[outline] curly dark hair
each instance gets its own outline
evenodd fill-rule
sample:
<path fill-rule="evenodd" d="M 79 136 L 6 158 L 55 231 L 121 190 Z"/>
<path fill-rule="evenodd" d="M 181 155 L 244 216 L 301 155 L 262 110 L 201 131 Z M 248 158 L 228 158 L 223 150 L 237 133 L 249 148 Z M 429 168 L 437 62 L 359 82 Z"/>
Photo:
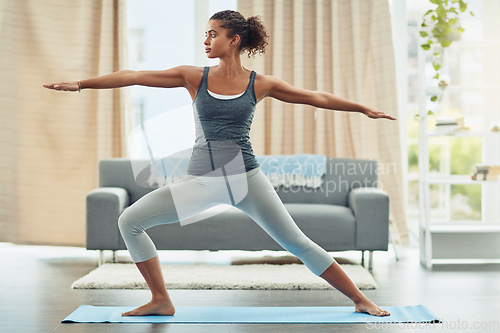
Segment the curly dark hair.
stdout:
<path fill-rule="evenodd" d="M 258 53 L 263 54 L 268 43 L 269 36 L 267 35 L 266 30 L 259 16 L 252 16 L 246 19 L 244 17 L 241 13 L 231 10 L 226 10 L 215 13 L 209 20 L 217 20 L 222 22 L 221 27 L 228 30 L 228 37 L 232 37 L 237 34 L 241 37 L 240 49 L 240 53 L 244 52 L 248 52 L 248 57 L 254 56 Z"/>

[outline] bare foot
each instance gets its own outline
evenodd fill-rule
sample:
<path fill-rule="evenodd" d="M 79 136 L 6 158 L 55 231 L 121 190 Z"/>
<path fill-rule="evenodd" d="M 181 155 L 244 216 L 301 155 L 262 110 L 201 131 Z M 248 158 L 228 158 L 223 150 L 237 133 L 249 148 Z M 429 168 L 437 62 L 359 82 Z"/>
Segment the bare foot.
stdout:
<path fill-rule="evenodd" d="M 355 312 L 359 312 L 368 313 L 371 315 L 376 316 L 388 316 L 391 314 L 387 311 L 382 309 L 368 299 L 364 299 L 366 300 L 360 301 L 361 302 L 355 304 Z"/>
<path fill-rule="evenodd" d="M 146 304 L 131 311 L 126 312 L 121 314 L 124 316 L 147 316 L 151 315 L 170 316 L 174 315 L 175 309 L 173 305 L 169 302 L 155 302 L 151 301 Z"/>

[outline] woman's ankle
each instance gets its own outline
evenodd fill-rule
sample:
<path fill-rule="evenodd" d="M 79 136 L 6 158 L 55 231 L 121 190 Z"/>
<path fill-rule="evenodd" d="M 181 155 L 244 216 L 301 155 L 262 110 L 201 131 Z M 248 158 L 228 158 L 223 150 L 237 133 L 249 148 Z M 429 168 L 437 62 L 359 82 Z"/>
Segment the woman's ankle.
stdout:
<path fill-rule="evenodd" d="M 169 296 L 167 295 L 154 295 L 152 298 L 151 302 L 154 303 L 172 303 Z"/>
<path fill-rule="evenodd" d="M 351 299 L 355 304 L 358 304 L 363 303 L 370 300 L 363 294 L 361 292 L 360 295 L 353 296 Z"/>

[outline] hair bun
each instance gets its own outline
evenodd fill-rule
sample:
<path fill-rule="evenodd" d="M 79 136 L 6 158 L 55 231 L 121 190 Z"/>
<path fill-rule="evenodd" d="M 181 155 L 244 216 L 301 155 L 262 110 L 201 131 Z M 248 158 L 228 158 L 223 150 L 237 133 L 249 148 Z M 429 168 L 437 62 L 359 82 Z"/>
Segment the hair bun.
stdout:
<path fill-rule="evenodd" d="M 249 36 L 247 45 L 248 57 L 253 56 L 258 53 L 262 55 L 265 51 L 265 48 L 268 44 L 269 37 L 264 26 L 260 17 L 258 16 L 251 16 L 246 19 L 246 21 L 249 31 Z"/>

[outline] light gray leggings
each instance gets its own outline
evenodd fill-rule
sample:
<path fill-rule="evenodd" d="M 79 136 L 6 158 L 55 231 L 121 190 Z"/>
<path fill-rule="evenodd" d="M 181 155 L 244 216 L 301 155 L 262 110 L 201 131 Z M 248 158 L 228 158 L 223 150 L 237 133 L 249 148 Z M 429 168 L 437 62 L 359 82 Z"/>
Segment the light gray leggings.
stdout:
<path fill-rule="evenodd" d="M 188 176 L 150 192 L 129 207 L 120 215 L 118 223 L 121 234 L 134 262 L 142 262 L 157 256 L 157 251 L 152 241 L 146 233 L 145 229 L 161 224 L 174 223 L 190 217 L 222 203 L 234 206 L 246 213 L 282 247 L 297 257 L 316 275 L 321 275 L 334 261 L 332 256 L 306 236 L 298 227 L 284 206 L 275 190 L 260 168 L 255 168 L 243 174 L 227 176 L 226 180 L 222 177 Z M 245 188 L 244 195 L 239 200 L 234 199 L 239 195 L 234 190 Z M 232 195 L 228 195 L 227 181 L 233 191 Z"/>

